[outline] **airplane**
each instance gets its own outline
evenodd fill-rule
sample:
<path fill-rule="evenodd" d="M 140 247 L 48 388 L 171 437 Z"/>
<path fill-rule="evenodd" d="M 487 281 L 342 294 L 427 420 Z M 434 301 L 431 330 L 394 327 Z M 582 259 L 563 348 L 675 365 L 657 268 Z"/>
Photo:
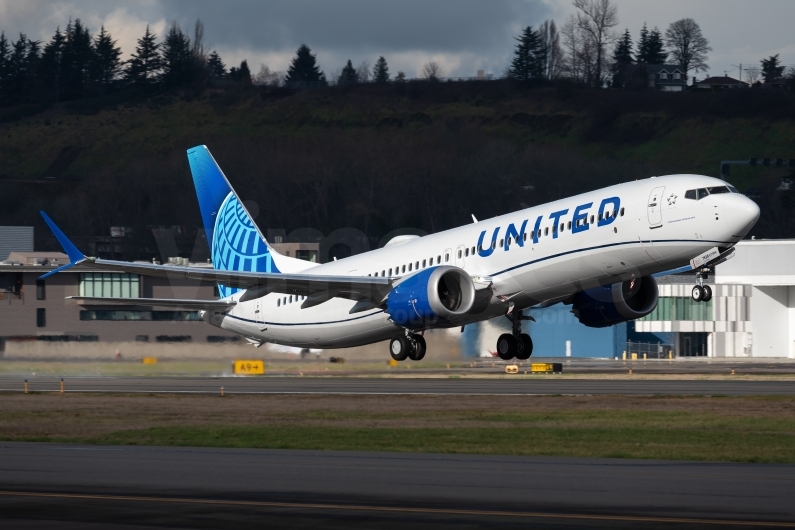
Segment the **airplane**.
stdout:
<path fill-rule="evenodd" d="M 697 273 L 692 295 L 694 301 L 708 301 L 713 294 L 704 281 L 712 266 L 731 257 L 735 246 L 755 224 L 761 214 L 758 205 L 718 178 L 688 174 L 654 177 L 620 184 L 480 221 L 426 236 L 397 236 L 380 249 L 321 264 L 280 255 L 270 246 L 206 146 L 199 146 L 186 151 L 212 256 L 212 269 L 107 260 L 84 256 L 44 212 L 40 212 L 69 257 L 70 263 L 43 275 L 42 279 L 75 265 L 143 275 L 217 282 L 220 300 L 68 297 L 79 301 L 196 309 L 206 323 L 241 335 L 257 347 L 269 343 L 302 348 L 325 349 L 352 347 L 389 340 L 390 357 L 398 361 L 423 359 L 427 348 L 423 335 L 427 330 L 460 327 L 493 318 L 508 317 L 512 332 L 500 335 L 495 348 L 500 359 L 528 359 L 534 350 L 531 337 L 522 330 L 526 309 L 566 303 L 581 323 L 591 327 L 605 327 L 647 315 L 657 306 L 658 290 L 654 276 L 695 269 Z"/>

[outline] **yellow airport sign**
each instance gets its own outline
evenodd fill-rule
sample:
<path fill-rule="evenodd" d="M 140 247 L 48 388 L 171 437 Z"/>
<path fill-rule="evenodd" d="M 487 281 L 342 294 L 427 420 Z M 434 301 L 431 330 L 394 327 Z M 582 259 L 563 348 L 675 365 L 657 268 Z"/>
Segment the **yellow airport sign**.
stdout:
<path fill-rule="evenodd" d="M 263 375 L 265 372 L 264 361 L 260 360 L 235 360 L 233 363 L 233 373 L 236 375 Z"/>
<path fill-rule="evenodd" d="M 145 364 L 156 364 L 157 362 L 157 358 L 155 357 L 145 357 L 142 359 L 142 363 Z"/>
<path fill-rule="evenodd" d="M 531 372 L 538 373 L 562 373 L 562 363 L 531 363 Z"/>

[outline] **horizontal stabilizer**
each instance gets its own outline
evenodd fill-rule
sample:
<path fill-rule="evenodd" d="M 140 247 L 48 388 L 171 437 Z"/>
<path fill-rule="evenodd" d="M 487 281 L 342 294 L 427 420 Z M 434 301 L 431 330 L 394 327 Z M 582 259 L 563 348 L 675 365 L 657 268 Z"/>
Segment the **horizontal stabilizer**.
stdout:
<path fill-rule="evenodd" d="M 201 300 L 179 299 L 134 298 L 116 298 L 100 297 L 70 296 L 66 299 L 72 299 L 82 303 L 102 305 L 106 304 L 119 305 L 167 307 L 196 310 L 223 310 L 231 308 L 237 303 L 233 301 L 223 300 Z"/>

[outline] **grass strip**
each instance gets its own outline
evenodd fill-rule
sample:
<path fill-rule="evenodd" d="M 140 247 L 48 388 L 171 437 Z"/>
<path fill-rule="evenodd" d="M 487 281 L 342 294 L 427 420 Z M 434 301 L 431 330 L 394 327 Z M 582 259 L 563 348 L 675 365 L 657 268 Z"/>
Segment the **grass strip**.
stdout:
<path fill-rule="evenodd" d="M 560 456 L 744 462 L 795 463 L 795 433 L 713 429 L 602 428 L 528 427 L 488 428 L 388 428 L 268 425 L 237 425 L 233 426 L 168 426 L 137 430 L 123 430 L 85 440 L 91 443 L 106 444 L 291 449 L 381 451 Z"/>

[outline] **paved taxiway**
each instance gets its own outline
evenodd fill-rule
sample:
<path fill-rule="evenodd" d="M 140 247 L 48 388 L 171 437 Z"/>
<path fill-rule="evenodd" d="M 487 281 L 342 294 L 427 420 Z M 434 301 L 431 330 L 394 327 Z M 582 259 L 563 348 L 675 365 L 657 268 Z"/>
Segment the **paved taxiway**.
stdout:
<path fill-rule="evenodd" d="M 543 395 L 559 394 L 570 395 L 618 394 L 633 395 L 719 395 L 736 396 L 759 395 L 795 395 L 795 381 L 723 380 L 670 380 L 618 379 L 566 379 L 540 375 L 520 379 L 375 378 L 274 376 L 254 377 L 108 377 L 98 376 L 65 378 L 66 391 L 83 392 L 202 393 L 218 393 L 223 386 L 226 393 L 299 394 L 400 394 Z M 28 377 L 29 391 L 59 391 L 60 377 Z M 25 378 L 17 376 L 1 376 L 0 391 L 22 391 Z"/>
<path fill-rule="evenodd" d="M 109 528 L 129 528 L 146 525 L 161 527 L 261 527 L 265 520 L 272 527 L 396 528 L 409 523 L 416 527 L 474 527 L 491 526 L 544 528 L 561 527 L 635 528 L 642 524 L 657 527 L 719 527 L 724 523 L 759 523 L 795 527 L 795 465 L 775 465 L 466 455 L 99 446 L 11 443 L 0 443 L 0 526 L 4 528 L 85 528 L 89 522 Z"/>

